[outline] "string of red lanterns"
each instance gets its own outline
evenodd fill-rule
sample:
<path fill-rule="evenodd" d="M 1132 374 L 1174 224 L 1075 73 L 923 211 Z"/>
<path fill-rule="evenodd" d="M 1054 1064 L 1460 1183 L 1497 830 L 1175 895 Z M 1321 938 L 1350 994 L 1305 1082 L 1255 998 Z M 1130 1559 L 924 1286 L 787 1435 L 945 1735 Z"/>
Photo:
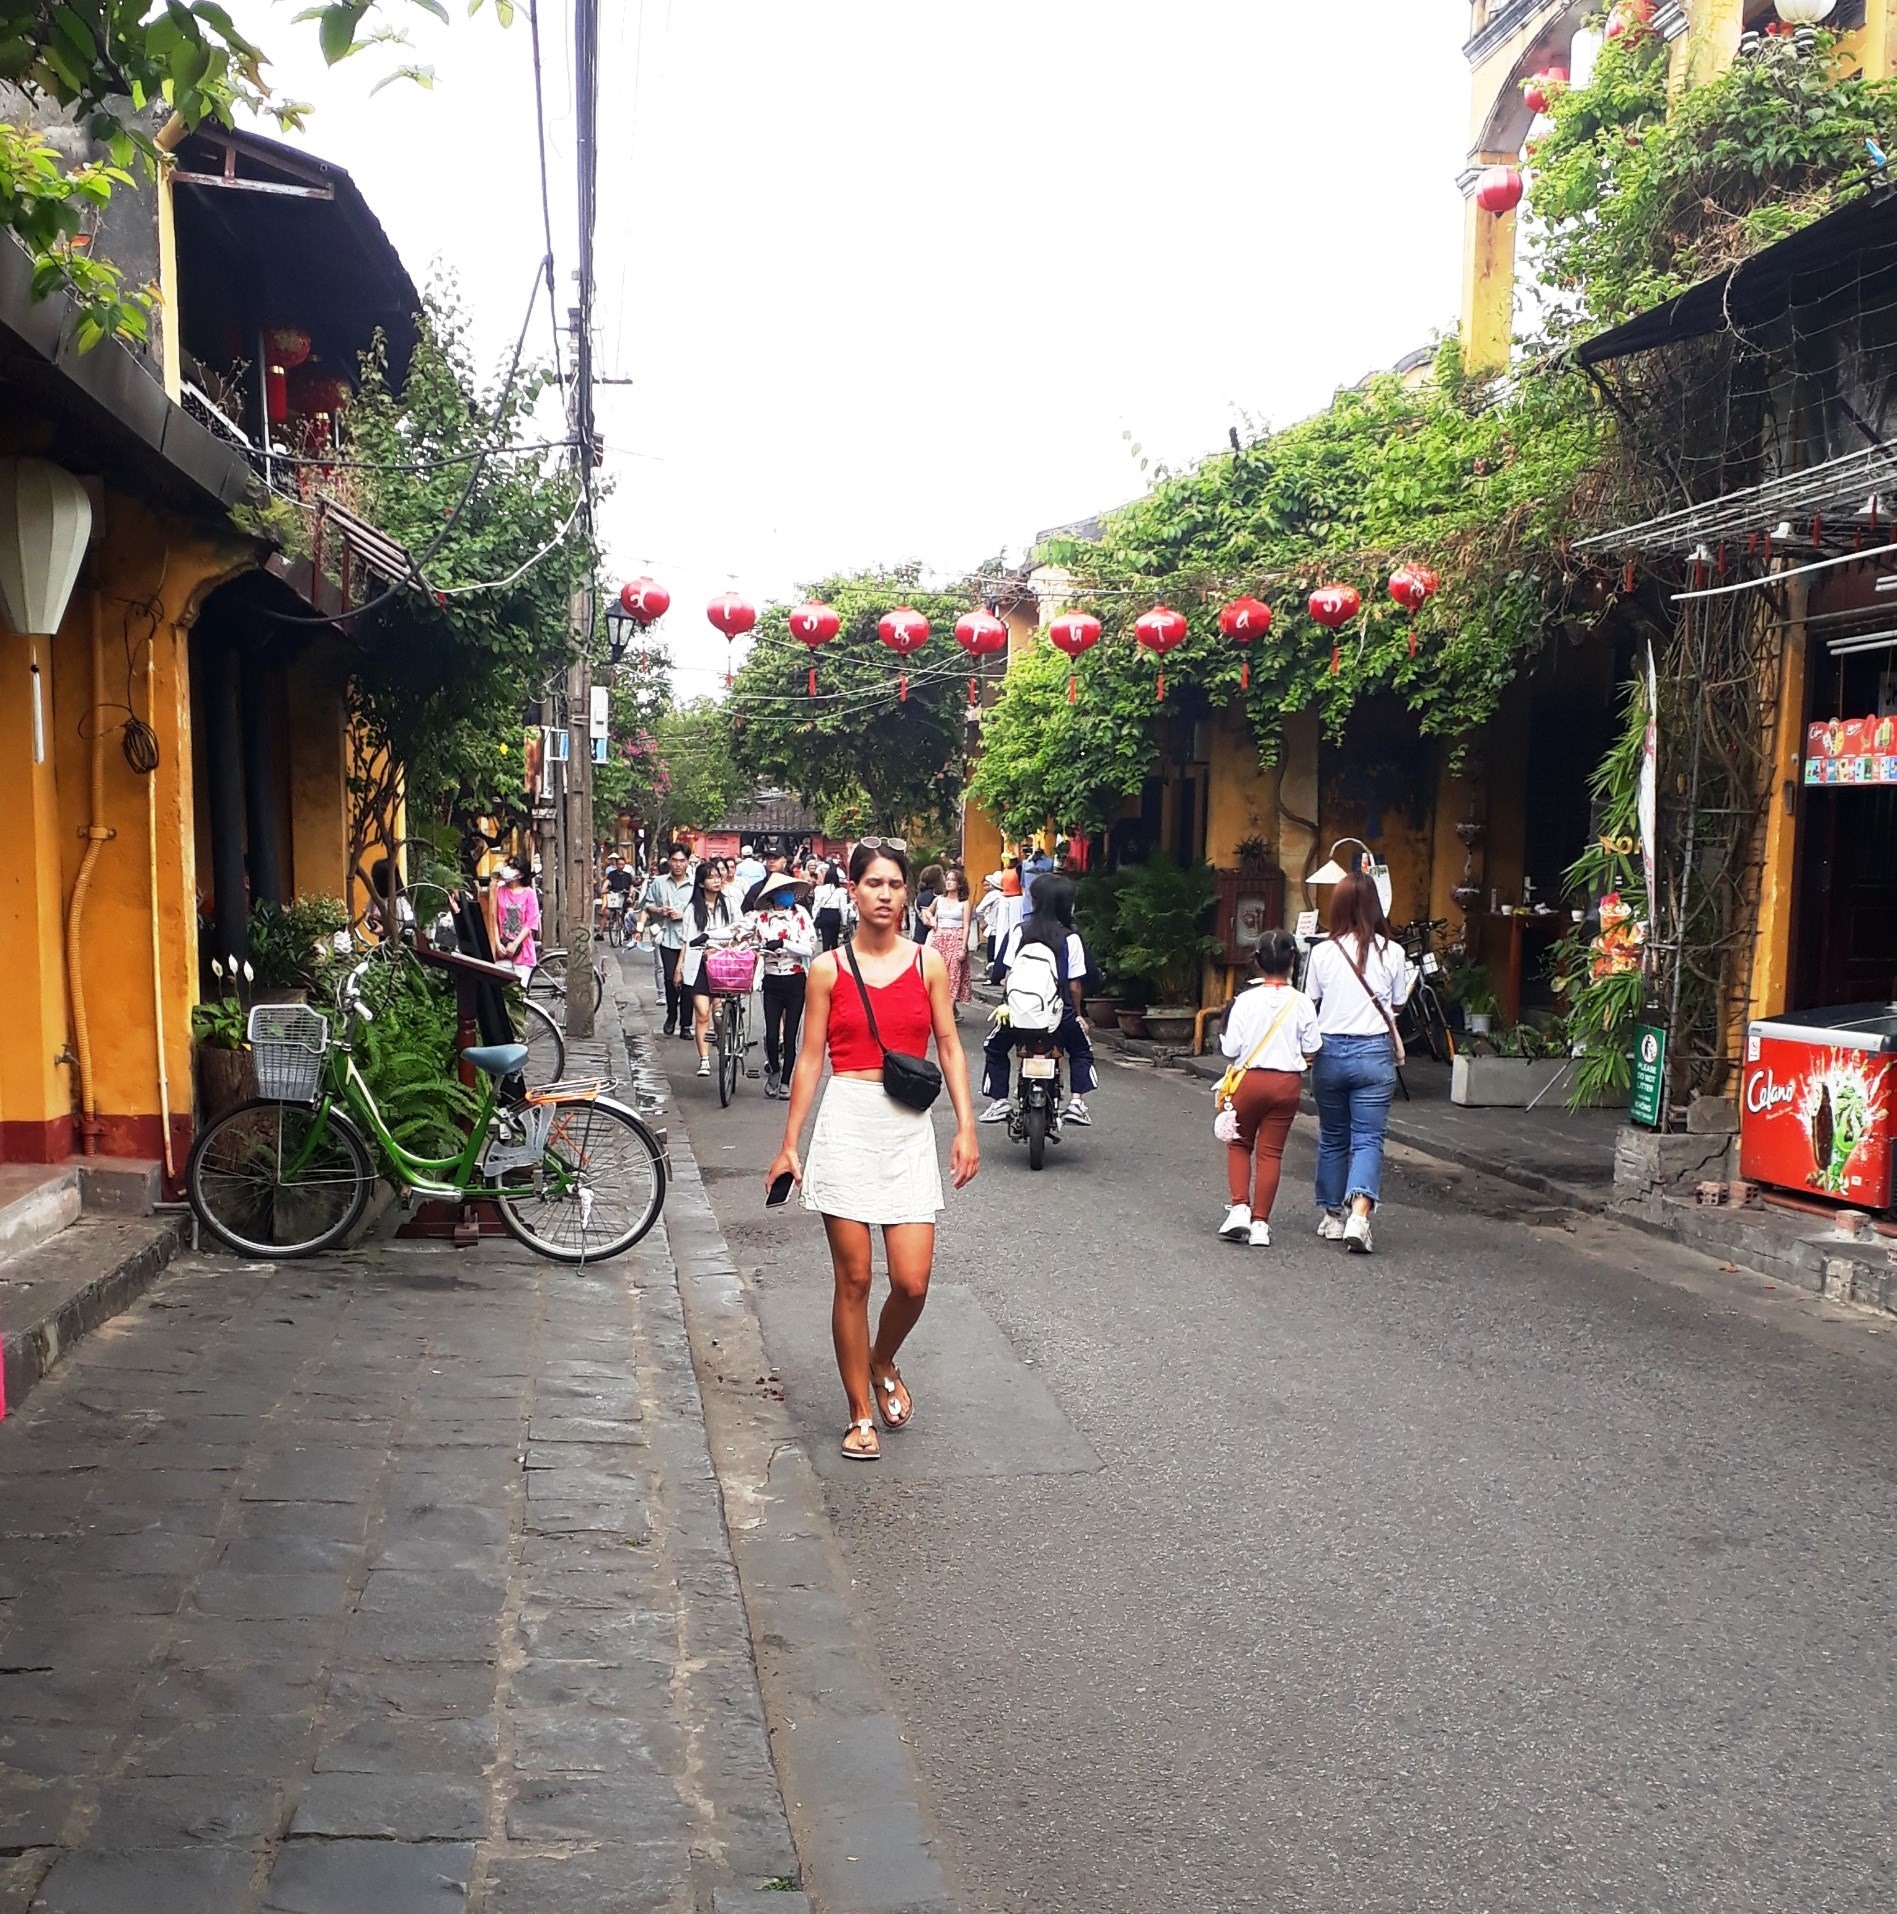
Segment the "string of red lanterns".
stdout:
<path fill-rule="evenodd" d="M 1241 597 L 1222 607 L 1218 615 L 1220 629 L 1228 639 L 1247 647 L 1270 632 L 1274 615 L 1270 608 L 1255 598 Z M 1249 652 L 1241 667 L 1240 691 L 1249 689 Z"/>
<path fill-rule="evenodd" d="M 1135 622 L 1135 637 L 1140 646 L 1154 653 L 1160 661 L 1156 687 L 1156 701 L 1163 701 L 1165 694 L 1164 656 L 1186 640 L 1189 628 L 1184 615 L 1160 603 Z"/>

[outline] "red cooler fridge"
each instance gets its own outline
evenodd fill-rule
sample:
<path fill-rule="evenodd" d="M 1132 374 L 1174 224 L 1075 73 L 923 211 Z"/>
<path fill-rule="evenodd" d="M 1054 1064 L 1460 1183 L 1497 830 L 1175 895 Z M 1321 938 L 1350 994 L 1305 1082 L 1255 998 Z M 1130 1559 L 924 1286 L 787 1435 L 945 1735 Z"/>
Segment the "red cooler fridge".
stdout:
<path fill-rule="evenodd" d="M 1897 1194 L 1892 1158 L 1897 1147 L 1897 1004 L 1836 1007 L 1749 1024 L 1741 1095 L 1741 1174 L 1749 1180 L 1803 1194 L 1814 1194 L 1865 1209 L 1889 1208 Z"/>

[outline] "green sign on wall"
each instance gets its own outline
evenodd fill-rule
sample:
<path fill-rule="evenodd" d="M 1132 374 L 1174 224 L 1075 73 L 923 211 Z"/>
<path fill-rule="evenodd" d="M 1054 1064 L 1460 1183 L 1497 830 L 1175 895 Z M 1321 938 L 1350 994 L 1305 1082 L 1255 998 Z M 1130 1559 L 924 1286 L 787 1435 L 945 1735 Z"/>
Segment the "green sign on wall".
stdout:
<path fill-rule="evenodd" d="M 1655 1025 L 1641 1024 L 1636 1026 L 1629 1115 L 1634 1124 L 1653 1129 L 1661 1128 L 1665 1101 L 1666 1052 L 1667 1038 L 1665 1030 Z"/>

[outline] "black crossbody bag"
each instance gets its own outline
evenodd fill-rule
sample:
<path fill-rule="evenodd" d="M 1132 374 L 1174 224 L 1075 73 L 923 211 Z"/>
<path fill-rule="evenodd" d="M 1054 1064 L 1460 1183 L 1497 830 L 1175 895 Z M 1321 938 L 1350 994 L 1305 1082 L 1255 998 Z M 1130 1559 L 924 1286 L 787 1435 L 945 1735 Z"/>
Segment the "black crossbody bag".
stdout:
<path fill-rule="evenodd" d="M 944 1079 L 938 1066 L 927 1058 L 890 1050 L 881 1040 L 868 987 L 864 982 L 852 942 L 845 944 L 844 951 L 861 996 L 871 1038 L 883 1052 L 882 1080 L 885 1091 L 894 1100 L 912 1110 L 924 1112 L 931 1108 L 941 1093 Z"/>

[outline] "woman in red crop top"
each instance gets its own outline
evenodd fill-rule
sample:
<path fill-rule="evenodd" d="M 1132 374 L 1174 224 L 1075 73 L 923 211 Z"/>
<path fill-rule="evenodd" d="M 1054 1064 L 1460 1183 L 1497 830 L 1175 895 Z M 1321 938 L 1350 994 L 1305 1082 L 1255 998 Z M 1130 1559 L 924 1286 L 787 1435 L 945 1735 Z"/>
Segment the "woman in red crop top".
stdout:
<path fill-rule="evenodd" d="M 803 1184 L 804 1208 L 822 1213 L 834 1268 L 833 1338 L 850 1417 L 841 1452 L 852 1459 L 874 1460 L 881 1455 L 873 1411 L 894 1431 L 910 1421 L 915 1405 L 895 1363 L 901 1346 L 923 1313 L 932 1269 L 936 1215 L 944 1205 L 932 1118 L 892 1099 L 883 1088 L 883 1050 L 926 1056 L 931 1035 L 957 1123 L 949 1161 L 955 1188 L 964 1187 L 979 1170 L 978 1135 L 946 966 L 939 954 L 901 936 L 912 879 L 906 855 L 889 847 L 858 845 L 849 872 L 857 924 L 851 943 L 862 988 L 842 952 L 825 952 L 811 964 L 808 983 L 806 1036 L 790 1086 L 784 1145 L 767 1173 L 767 1188 L 786 1172 Z M 872 1341 L 868 1322 L 874 1232 L 883 1232 L 891 1286 Z M 826 1052 L 833 1074 L 823 1096 L 806 1166 L 797 1147 L 820 1086 Z M 867 989 L 880 1043 L 872 1035 L 863 994 Z"/>

